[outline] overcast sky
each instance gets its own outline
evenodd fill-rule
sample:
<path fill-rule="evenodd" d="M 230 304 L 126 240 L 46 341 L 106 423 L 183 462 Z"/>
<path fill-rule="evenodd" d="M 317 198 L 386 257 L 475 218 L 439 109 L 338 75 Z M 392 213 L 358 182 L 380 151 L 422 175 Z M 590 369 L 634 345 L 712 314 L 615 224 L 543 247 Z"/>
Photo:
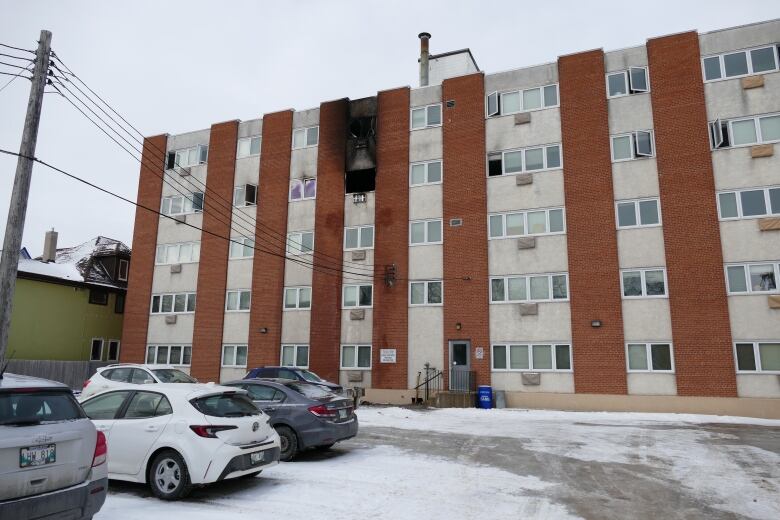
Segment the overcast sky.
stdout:
<path fill-rule="evenodd" d="M 318 106 L 320 102 L 344 97 L 357 98 L 373 95 L 380 90 L 406 85 L 417 86 L 418 32 L 431 32 L 432 54 L 469 47 L 481 69 L 489 73 L 553 61 L 560 55 L 595 48 L 612 50 L 644 43 L 647 38 L 688 30 L 706 31 L 780 17 L 780 1 L 654 1 L 650 2 L 546 1 L 327 1 L 297 0 L 293 2 L 160 0 L 123 2 L 81 1 L 0 0 L 0 42 L 33 50 L 41 28 L 53 31 L 52 47 L 78 75 L 146 135 L 173 134 L 209 127 L 212 123 L 235 119 L 248 120 L 285 108 L 303 109 Z M 34 169 L 23 243 L 34 256 L 42 252 L 44 232 L 53 226 L 59 233 L 59 247 L 75 245 L 101 234 L 132 244 L 134 207 L 77 183 L 38 165 Z M 58 95 L 45 95 L 36 156 L 134 200 L 137 192 L 139 164 L 105 137 Z M 0 148 L 18 151 L 30 82 L 19 79 L 0 93 Z M 0 155 L 0 238 L 4 235 L 16 159 Z M 0 75 L 0 87 L 9 79 Z"/>

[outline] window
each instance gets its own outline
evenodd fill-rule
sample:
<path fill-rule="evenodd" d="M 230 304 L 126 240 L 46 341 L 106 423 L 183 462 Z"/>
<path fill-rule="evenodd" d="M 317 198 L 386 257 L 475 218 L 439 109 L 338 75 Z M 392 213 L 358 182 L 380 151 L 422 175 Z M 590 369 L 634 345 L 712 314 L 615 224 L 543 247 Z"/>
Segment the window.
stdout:
<path fill-rule="evenodd" d="M 163 215 L 172 216 L 180 215 L 203 211 L 204 197 L 203 192 L 194 192 L 187 195 L 176 195 L 163 197 L 160 211 Z"/>
<path fill-rule="evenodd" d="M 372 295 L 373 289 L 372 285 L 343 285 L 343 308 L 368 308 L 372 306 Z"/>
<path fill-rule="evenodd" d="M 631 94 L 650 92 L 647 67 L 630 67 L 629 69 L 610 73 L 606 75 L 607 91 L 608 98 L 619 97 Z"/>
<path fill-rule="evenodd" d="M 488 117 L 512 114 L 520 112 L 525 112 L 558 106 L 558 84 L 552 84 L 544 86 L 529 89 L 501 92 L 491 92 L 487 97 L 486 109 Z"/>
<path fill-rule="evenodd" d="M 780 186 L 775 187 L 748 189 L 739 191 L 725 192 L 718 193 L 718 205 L 719 215 L 722 220 L 733 219 L 761 217 L 767 215 L 780 215 Z"/>
<path fill-rule="evenodd" d="M 492 371 L 564 371 L 568 372 L 572 370 L 571 355 L 571 346 L 567 344 L 497 344 L 492 346 Z"/>
<path fill-rule="evenodd" d="M 118 314 L 122 314 L 124 313 L 126 294 L 124 293 L 116 293 L 115 301 L 115 305 L 114 312 Z"/>
<path fill-rule="evenodd" d="M 108 293 L 105 289 L 101 289 L 89 288 L 89 296 L 88 300 L 90 304 L 103 305 L 107 305 L 108 301 Z"/>
<path fill-rule="evenodd" d="M 776 46 L 766 46 L 702 58 L 702 63 L 705 82 L 731 78 L 778 70 L 778 50 Z"/>
<path fill-rule="evenodd" d="M 208 156 L 208 146 L 204 145 L 199 145 L 197 146 L 168 152 L 166 164 L 166 169 L 171 170 L 177 167 L 184 168 L 206 163 Z"/>
<path fill-rule="evenodd" d="M 301 309 L 311 309 L 311 287 L 286 287 L 284 290 L 284 310 Z"/>
<path fill-rule="evenodd" d="M 439 161 L 433 161 L 410 164 L 410 186 L 416 186 L 428 184 L 437 184 L 442 182 L 442 161 L 438 160 Z"/>
<path fill-rule="evenodd" d="M 125 259 L 119 259 L 118 264 L 118 280 L 123 281 L 127 281 L 129 272 L 129 261 Z"/>
<path fill-rule="evenodd" d="M 108 350 L 107 357 L 106 361 L 118 361 L 119 357 L 120 341 L 113 339 L 108 341 Z"/>
<path fill-rule="evenodd" d="M 151 314 L 172 314 L 191 313 L 195 311 L 196 297 L 196 293 L 173 293 L 169 294 L 158 294 L 152 296 Z"/>
<path fill-rule="evenodd" d="M 181 366 L 189 366 L 191 362 L 192 349 L 191 345 L 148 345 L 146 353 L 146 364 L 155 364 Z"/>
<path fill-rule="evenodd" d="M 103 338 L 92 338 L 91 343 L 90 361 L 103 361 Z"/>
<path fill-rule="evenodd" d="M 434 219 L 432 220 L 412 221 L 410 224 L 410 245 L 441 244 L 443 240 L 442 235 L 442 219 Z"/>
<path fill-rule="evenodd" d="M 551 209 L 542 209 L 523 212 L 492 214 L 488 216 L 489 234 L 489 239 L 499 239 L 533 235 L 559 234 L 565 232 L 565 217 L 563 208 L 553 208 Z"/>
<path fill-rule="evenodd" d="M 411 306 L 434 305 L 442 305 L 443 301 L 443 281 L 414 281 L 409 283 L 409 303 Z"/>
<path fill-rule="evenodd" d="M 82 407 L 87 416 L 92 420 L 107 420 L 114 419 L 131 391 L 116 391 L 99 395 L 82 403 Z"/>
<path fill-rule="evenodd" d="M 280 364 L 283 366 L 289 366 L 301 368 L 308 368 L 309 360 L 309 345 L 282 345 L 281 352 L 281 360 Z"/>
<path fill-rule="evenodd" d="M 222 367 L 247 367 L 247 353 L 248 345 L 223 345 L 222 358 Z"/>
<path fill-rule="evenodd" d="M 729 294 L 766 293 L 770 293 L 777 292 L 777 281 L 780 276 L 780 265 L 776 262 L 767 262 L 763 263 L 735 264 L 726 266 L 727 289 Z"/>
<path fill-rule="evenodd" d="M 667 343 L 629 343 L 626 347 L 628 372 L 674 372 L 672 346 Z"/>
<path fill-rule="evenodd" d="M 155 263 L 159 265 L 184 263 L 199 262 L 200 242 L 183 242 L 185 243 L 164 244 L 157 245 Z"/>
<path fill-rule="evenodd" d="M 233 259 L 252 258 L 254 253 L 255 243 L 253 239 L 245 237 L 236 237 L 231 239 L 229 250 L 229 258 Z"/>
<path fill-rule="evenodd" d="M 251 304 L 251 290 L 227 290 L 226 304 L 225 311 L 249 311 Z"/>
<path fill-rule="evenodd" d="M 257 186 L 252 184 L 245 184 L 234 187 L 234 197 L 233 204 L 237 207 L 244 207 L 256 205 L 257 195 Z"/>
<path fill-rule="evenodd" d="M 627 270 L 621 271 L 621 285 L 624 298 L 666 297 L 666 274 L 665 269 L 639 269 L 635 270 Z"/>
<path fill-rule="evenodd" d="M 298 149 L 316 146 L 318 145 L 319 131 L 318 125 L 313 127 L 295 129 L 293 132 L 293 149 Z"/>
<path fill-rule="evenodd" d="M 714 149 L 760 144 L 780 141 L 780 114 L 773 114 L 728 120 L 716 120 L 709 123 L 709 129 L 711 144 Z"/>
<path fill-rule="evenodd" d="M 561 168 L 561 152 L 559 143 L 553 145 L 543 146 L 525 149 L 511 150 L 488 153 L 488 176 L 495 176 L 515 174 L 526 172 Z"/>
<path fill-rule="evenodd" d="M 515 276 L 495 277 L 490 279 L 490 303 L 498 303 L 538 302 L 553 301 L 568 301 L 568 276 L 565 272 L 559 274 L 550 274 Z"/>
<path fill-rule="evenodd" d="M 172 414 L 172 408 L 169 401 L 164 395 L 154 392 L 139 391 L 135 393 L 128 404 L 126 409 L 122 417 L 124 419 L 135 419 L 148 418 Z"/>
<path fill-rule="evenodd" d="M 374 247 L 374 226 L 364 226 L 360 227 L 351 227 L 345 228 L 344 241 L 344 250 L 365 249 L 370 249 Z"/>
<path fill-rule="evenodd" d="M 738 372 L 767 372 L 780 374 L 780 341 L 766 341 L 762 342 L 740 342 L 735 344 L 735 353 Z"/>
<path fill-rule="evenodd" d="M 625 134 L 611 136 L 611 149 L 613 162 L 623 161 L 636 159 L 644 157 L 650 157 L 654 156 L 653 132 L 648 130 L 643 130 Z"/>
<path fill-rule="evenodd" d="M 349 370 L 360 369 L 371 369 L 371 345 L 342 345 L 341 350 L 341 369 Z"/>
<path fill-rule="evenodd" d="M 442 117 L 441 112 L 442 108 L 440 103 L 411 109 L 411 129 L 414 130 L 442 125 Z"/>
<path fill-rule="evenodd" d="M 287 254 L 294 255 L 300 255 L 310 253 L 313 251 L 314 232 L 296 232 L 288 233 L 287 238 Z"/>
<path fill-rule="evenodd" d="M 289 201 L 316 199 L 316 190 L 317 182 L 316 178 L 305 178 L 303 179 L 296 179 L 291 181 L 290 184 Z"/>
<path fill-rule="evenodd" d="M 629 201 L 620 201 L 616 202 L 616 211 L 618 228 L 624 228 L 647 227 L 660 225 L 659 200 L 655 199 L 649 199 Z"/>
<path fill-rule="evenodd" d="M 253 156 L 256 156 L 260 154 L 260 149 L 261 137 L 259 136 L 242 138 L 238 139 L 237 152 L 237 159 Z"/>

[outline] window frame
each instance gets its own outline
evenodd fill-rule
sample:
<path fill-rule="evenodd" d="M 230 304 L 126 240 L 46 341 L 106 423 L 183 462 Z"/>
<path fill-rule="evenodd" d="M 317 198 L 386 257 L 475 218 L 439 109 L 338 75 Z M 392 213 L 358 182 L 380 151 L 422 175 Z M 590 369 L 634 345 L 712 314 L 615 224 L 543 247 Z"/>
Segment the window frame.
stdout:
<path fill-rule="evenodd" d="M 313 254 L 315 245 L 314 238 L 314 230 L 310 231 L 292 231 L 287 233 L 286 238 L 286 255 L 299 256 Z M 303 242 L 302 237 L 307 234 L 311 234 L 312 238 L 312 246 L 310 251 L 303 251 Z M 298 242 L 297 241 L 298 246 L 297 250 L 292 249 L 293 243 L 290 239 L 297 234 L 300 238 Z"/>
<path fill-rule="evenodd" d="M 653 158 L 656 157 L 656 148 L 653 129 L 642 129 L 633 131 L 610 135 L 610 147 L 611 161 L 614 163 Z M 614 153 L 615 155 L 614 139 L 628 137 L 630 138 L 630 145 L 633 157 L 616 159 Z M 639 154 L 637 147 L 637 133 L 649 133 L 651 147 L 652 149 L 651 154 Z"/>
<path fill-rule="evenodd" d="M 374 249 L 375 241 L 375 226 L 373 224 L 369 225 L 348 226 L 344 228 L 343 245 L 343 251 L 369 250 Z M 347 234 L 348 230 L 357 230 L 358 234 L 357 239 L 358 244 L 357 247 L 347 247 Z M 370 228 L 372 238 L 370 246 L 361 246 L 363 230 Z"/>
<path fill-rule="evenodd" d="M 291 139 L 292 139 L 291 148 L 293 150 L 297 150 L 315 147 L 319 145 L 319 125 L 313 125 L 307 127 L 297 128 L 293 129 Z M 309 129 L 317 128 L 317 142 L 313 144 L 309 143 Z M 304 136 L 304 146 L 295 147 L 295 135 L 302 132 Z"/>
<path fill-rule="evenodd" d="M 629 66 L 629 68 L 621 70 L 617 70 L 605 73 L 605 81 L 607 98 L 610 99 L 625 97 L 637 94 L 645 94 L 651 92 L 651 87 L 648 66 Z M 624 94 L 619 94 L 611 95 L 609 89 L 609 76 L 623 74 L 627 92 Z M 645 79 L 647 84 L 647 88 L 643 90 L 634 88 L 631 76 L 631 72 L 635 69 L 643 69 L 645 74 Z"/>
<path fill-rule="evenodd" d="M 728 263 L 724 264 L 724 273 L 727 292 L 727 296 L 771 295 L 780 293 L 780 261 L 776 260 L 770 261 L 761 261 Z M 774 274 L 775 284 L 775 288 L 767 291 L 762 291 L 754 290 L 750 282 L 750 267 L 759 265 L 772 265 Z M 728 273 L 728 267 L 743 267 L 744 279 L 746 286 L 746 291 L 731 291 Z"/>
<path fill-rule="evenodd" d="M 523 174 L 559 170 L 563 169 L 563 161 L 562 144 L 560 143 L 550 143 L 519 148 L 493 151 L 486 154 L 486 176 L 489 178 L 498 178 Z M 509 153 L 517 153 L 522 152 L 522 165 L 520 171 L 510 172 L 506 172 L 506 164 L 505 155 Z M 543 159 L 543 168 L 532 169 L 528 169 L 526 155 L 528 151 L 531 151 L 539 149 L 543 151 L 542 155 Z M 490 175 L 490 157 L 501 153 L 501 167 L 502 173 L 499 175 Z M 549 167 L 548 162 L 547 149 L 558 147 L 558 153 L 560 162 L 559 166 Z"/>
<path fill-rule="evenodd" d="M 192 344 L 170 344 L 166 345 L 160 344 L 147 344 L 145 352 L 144 364 L 149 365 L 183 367 L 191 366 L 192 352 Z M 157 363 L 157 353 L 159 347 L 167 347 L 166 363 Z M 181 350 L 180 359 L 180 363 L 171 363 L 171 353 L 173 347 L 179 347 Z M 153 362 L 149 363 L 149 349 L 154 349 Z M 185 353 L 189 348 L 189 355 L 190 363 L 183 363 L 186 357 Z"/>
<path fill-rule="evenodd" d="M 340 366 L 340 370 L 359 371 L 368 371 L 372 370 L 373 360 L 373 350 L 371 344 L 342 344 L 340 348 L 340 358 L 339 362 Z M 354 366 L 347 366 L 343 364 L 344 360 L 344 348 L 354 348 L 355 350 L 354 356 L 355 364 Z M 359 366 L 359 350 L 362 349 L 369 348 L 369 365 L 366 367 Z"/>
<path fill-rule="evenodd" d="M 197 304 L 197 300 L 196 291 L 187 291 L 189 292 L 169 293 L 156 293 L 152 294 L 150 304 L 150 314 L 154 315 L 193 314 L 195 311 L 195 307 Z M 176 295 L 186 294 L 185 300 L 185 311 L 174 311 Z M 172 298 L 171 311 L 168 312 L 162 311 L 162 300 L 164 296 L 171 296 Z M 154 301 L 155 297 L 158 297 L 160 302 L 158 311 L 154 313 Z M 189 306 L 189 301 L 191 297 L 195 299 L 195 304 L 192 311 L 186 310 Z"/>
<path fill-rule="evenodd" d="M 643 299 L 661 299 L 669 297 L 669 288 L 668 283 L 667 270 L 665 266 L 661 267 L 652 267 L 628 268 L 620 269 L 620 278 L 621 298 L 626 300 Z M 663 273 L 664 285 L 664 295 L 647 295 L 646 273 L 649 271 L 660 271 Z M 624 273 L 628 273 L 631 272 L 639 272 L 642 291 L 642 295 L 625 296 L 624 278 Z"/>
<path fill-rule="evenodd" d="M 88 295 L 88 304 L 107 306 L 110 298 L 108 290 L 103 288 L 90 287 Z M 104 294 L 105 298 L 99 298 L 97 297 Z"/>
<path fill-rule="evenodd" d="M 493 213 L 488 214 L 487 222 L 488 228 L 487 232 L 488 240 L 504 240 L 532 236 L 545 236 L 562 235 L 567 233 L 567 226 L 566 211 L 564 206 L 558 207 L 538 208 L 516 211 Z M 543 233 L 528 233 L 528 214 L 545 211 L 546 227 L 547 231 Z M 507 229 L 506 220 L 509 215 L 519 215 L 523 215 L 523 234 L 519 235 L 507 235 Z M 550 212 L 561 210 L 563 226 L 562 230 L 553 232 L 549 231 L 550 227 Z M 502 220 L 502 234 L 499 236 L 491 236 L 491 230 L 490 221 L 492 216 L 501 216 Z"/>
<path fill-rule="evenodd" d="M 487 93 L 485 97 L 485 118 L 499 117 L 548 109 L 560 107 L 560 96 L 559 83 L 551 83 L 536 87 L 508 90 L 497 90 Z M 539 90 L 540 94 L 541 106 L 537 108 L 526 109 L 524 105 L 524 91 Z M 509 112 L 504 112 L 504 106 L 503 99 L 504 95 L 515 94 L 516 92 L 519 96 L 521 110 Z M 557 103 L 554 105 L 545 105 L 544 89 L 554 85 L 556 92 L 556 99 Z M 489 98 L 495 95 L 497 108 L 496 112 L 491 113 L 489 105 Z"/>
<path fill-rule="evenodd" d="M 701 57 L 700 62 L 702 77 L 704 83 L 710 83 L 741 78 L 758 74 L 768 74 L 780 70 L 780 49 L 777 43 L 773 44 L 767 44 L 759 46 L 733 50 L 716 54 L 713 54 Z M 760 50 L 772 47 L 775 61 L 775 69 L 755 73 L 752 61 L 752 51 Z M 739 53 L 744 51 L 746 58 L 748 71 L 746 74 L 730 76 L 726 76 L 725 71 L 725 56 Z M 706 79 L 706 71 L 704 63 L 706 59 L 714 58 L 718 57 L 720 77 L 712 79 Z"/>
<path fill-rule="evenodd" d="M 648 197 L 646 198 L 635 199 L 617 200 L 615 202 L 615 221 L 618 230 L 629 229 L 646 228 L 661 227 L 663 223 L 661 214 L 660 201 L 660 197 Z M 655 201 L 658 217 L 658 223 L 652 224 L 641 224 L 640 202 Z M 619 210 L 619 204 L 633 203 L 634 207 L 634 213 L 637 224 L 633 225 L 620 225 Z"/>
<path fill-rule="evenodd" d="M 108 339 L 108 346 L 106 354 L 106 361 L 111 362 L 117 362 L 119 359 L 120 350 L 121 346 L 121 341 L 118 339 Z M 116 344 L 116 353 L 115 357 L 111 357 L 111 348 L 112 344 Z"/>
<path fill-rule="evenodd" d="M 191 263 L 198 263 L 200 255 L 200 241 L 194 241 L 190 242 L 170 243 L 157 244 L 155 251 L 155 265 L 161 266 L 162 265 L 169 265 Z M 191 245 L 190 260 L 185 261 L 181 259 L 181 248 L 186 245 Z M 173 262 L 168 261 L 168 248 L 176 245 L 177 251 L 177 256 L 178 260 Z M 159 255 L 159 251 L 161 247 L 165 247 L 165 262 L 158 262 Z M 194 253 L 197 249 L 197 255 Z M 192 259 L 197 256 L 197 259 Z"/>
<path fill-rule="evenodd" d="M 773 344 L 780 343 L 780 339 L 776 340 L 755 340 L 733 341 L 733 351 L 736 374 L 759 375 L 780 375 L 780 370 L 764 370 L 761 363 L 759 344 Z M 753 349 L 754 363 L 757 369 L 753 370 L 748 370 L 740 369 L 737 354 L 737 344 L 752 344 Z"/>
<path fill-rule="evenodd" d="M 521 373 L 526 372 L 569 373 L 573 373 L 574 369 L 573 358 L 573 347 L 571 341 L 541 341 L 537 342 L 529 341 L 509 341 L 505 342 L 496 342 L 492 343 L 490 348 L 491 372 Z M 549 346 L 551 349 L 552 368 L 548 369 L 542 368 L 535 368 L 533 362 L 533 346 Z M 523 346 L 527 347 L 528 357 L 528 368 L 511 368 L 511 346 Z M 569 354 L 569 369 L 557 369 L 557 346 L 567 346 Z M 505 368 L 495 368 L 495 347 L 505 347 Z"/>
<path fill-rule="evenodd" d="M 251 157 L 255 157 L 260 155 L 261 151 L 262 135 L 255 135 L 239 138 L 237 141 L 236 158 L 241 159 Z M 249 153 L 245 155 L 241 155 L 240 152 L 242 142 L 246 142 L 249 141 Z M 255 154 L 251 153 L 252 147 L 252 142 L 256 140 L 258 141 L 258 152 Z"/>
<path fill-rule="evenodd" d="M 775 117 L 780 117 L 780 112 L 773 112 L 741 117 L 737 117 L 729 119 L 724 119 L 718 118 L 708 122 L 708 133 L 710 140 L 711 151 L 750 147 L 763 144 L 769 144 L 780 143 L 780 139 L 764 140 L 761 128 L 761 119 Z M 751 143 L 733 144 L 733 124 L 752 120 L 756 135 L 756 141 Z M 726 126 L 727 135 L 723 137 L 723 126 Z M 715 137 L 721 138 L 719 143 L 715 143 Z M 713 136 L 713 130 L 719 134 L 719 136 Z M 727 138 L 729 143 L 724 146 Z"/>
<path fill-rule="evenodd" d="M 722 221 L 747 220 L 771 217 L 780 216 L 780 207 L 776 213 L 773 210 L 770 197 L 770 191 L 775 189 L 780 190 L 780 185 L 770 185 L 770 186 L 742 188 L 729 190 L 724 190 L 716 192 L 716 201 L 718 213 L 718 219 Z M 743 192 L 758 191 L 760 190 L 764 192 L 764 198 L 765 206 L 768 212 L 760 215 L 753 215 L 745 216 L 743 211 L 741 193 Z M 734 194 L 736 199 L 737 213 L 737 217 L 722 217 L 721 202 L 720 196 L 726 194 Z"/>
<path fill-rule="evenodd" d="M 430 245 L 439 245 L 443 244 L 444 232 L 443 219 L 439 218 L 434 218 L 432 219 L 422 219 L 409 221 L 409 247 L 425 246 Z M 429 234 L 428 223 L 430 222 L 439 222 L 441 230 L 441 239 L 438 241 L 428 241 Z M 424 239 L 422 242 L 412 243 L 412 228 L 413 224 L 419 224 L 424 223 Z"/>
<path fill-rule="evenodd" d="M 190 168 L 198 165 L 207 164 L 208 160 L 208 145 L 200 144 L 194 146 L 167 151 L 166 162 L 166 171 L 174 171 L 178 168 Z M 176 158 L 181 157 L 185 150 L 187 153 L 188 160 L 185 165 Z M 196 158 L 196 162 L 192 163 L 189 162 L 189 153 L 195 149 Z M 173 166 L 169 168 L 171 154 L 173 154 Z"/>
<path fill-rule="evenodd" d="M 204 192 L 191 192 L 187 195 L 181 194 L 163 196 L 161 200 L 161 206 L 160 213 L 165 217 L 172 217 L 193 214 L 202 213 L 205 202 L 205 197 Z M 182 211 L 174 213 L 175 212 L 170 211 L 173 199 L 181 199 Z M 196 195 L 200 195 L 200 199 L 201 207 L 196 209 L 195 204 Z M 170 201 L 168 205 L 168 212 L 165 211 L 165 204 L 166 200 Z"/>
<path fill-rule="evenodd" d="M 100 337 L 93 337 L 90 341 L 90 361 L 103 361 L 103 356 L 104 352 L 105 342 L 104 338 Z M 93 349 L 95 342 L 100 341 L 100 352 L 99 357 L 95 358 L 93 355 Z"/>
<path fill-rule="evenodd" d="M 409 170 L 409 186 L 412 187 L 442 184 L 443 180 L 443 159 L 437 159 L 435 160 L 419 161 L 410 163 Z M 414 166 L 418 166 L 423 164 L 425 168 L 425 181 L 421 183 L 414 183 L 412 179 L 412 174 Z M 429 165 L 435 163 L 440 163 L 440 177 L 439 181 L 434 181 L 432 182 L 428 180 L 429 176 Z"/>
<path fill-rule="evenodd" d="M 222 368 L 246 368 L 248 365 L 248 344 L 234 344 L 223 344 L 222 347 L 220 363 Z M 245 357 L 246 361 L 242 364 L 237 364 L 236 361 L 239 347 L 245 349 Z M 226 364 L 225 361 L 225 350 L 230 346 L 233 350 L 232 359 L 232 363 Z"/>
<path fill-rule="evenodd" d="M 566 302 L 570 301 L 570 289 L 568 272 L 555 272 L 553 273 L 540 273 L 518 274 L 495 276 L 490 276 L 488 281 L 489 287 L 489 304 L 499 305 L 525 303 L 553 303 Z M 537 299 L 531 298 L 531 278 L 543 277 L 547 277 L 548 293 L 549 297 L 546 299 Z M 509 298 L 509 279 L 517 279 L 520 278 L 525 278 L 525 287 L 526 299 L 522 300 L 513 300 Z M 566 298 L 554 298 L 553 276 L 564 276 L 566 283 Z M 504 300 L 493 300 L 493 280 L 503 279 L 504 295 Z"/>
<path fill-rule="evenodd" d="M 257 206 L 257 200 L 258 188 L 256 184 L 246 183 L 234 186 L 233 199 L 233 207 L 238 208 L 253 207 Z M 249 200 L 247 188 L 251 186 L 253 189 L 253 200 Z M 240 193 L 243 193 L 243 201 L 238 201 Z"/>
<path fill-rule="evenodd" d="M 282 343 L 280 349 L 280 367 L 308 369 L 310 362 L 310 344 L 305 344 Z M 294 364 L 290 365 L 284 365 L 284 351 L 285 347 L 289 347 L 293 348 L 293 358 Z M 303 347 L 307 349 L 307 362 L 305 366 L 297 364 L 298 356 L 298 350 Z"/>
<path fill-rule="evenodd" d="M 228 260 L 234 260 L 249 259 L 254 257 L 255 246 L 255 242 L 253 238 L 241 236 L 239 237 L 231 237 L 229 244 L 229 251 Z M 238 248 L 241 247 L 241 255 L 234 255 L 234 248 Z M 248 246 L 250 249 L 250 254 L 245 256 L 244 252 Z"/>
<path fill-rule="evenodd" d="M 423 129 L 441 127 L 443 123 L 443 111 L 442 102 L 410 107 L 410 131 L 423 130 Z M 430 124 L 428 121 L 428 107 L 439 106 L 440 122 L 436 124 Z M 417 110 L 424 110 L 425 114 L 425 125 L 418 127 L 414 127 L 414 122 L 413 113 Z"/>
<path fill-rule="evenodd" d="M 444 284 L 442 279 L 432 279 L 430 280 L 410 280 L 408 284 L 408 303 L 409 307 L 439 307 L 443 306 L 444 298 Z M 439 283 L 441 287 L 441 303 L 429 303 L 429 283 Z M 412 303 L 412 284 L 424 284 L 424 303 Z"/>
<path fill-rule="evenodd" d="M 341 298 L 342 309 L 369 309 L 373 308 L 373 295 L 374 297 L 373 284 L 371 283 L 347 283 L 342 285 L 342 300 Z M 347 288 L 351 288 L 353 287 L 357 288 L 356 303 L 354 306 L 348 306 L 345 301 L 345 293 Z M 360 290 L 364 287 L 371 287 L 371 303 L 368 305 L 360 305 Z"/>
<path fill-rule="evenodd" d="M 627 341 L 624 346 L 625 347 L 626 369 L 627 373 L 645 373 L 676 374 L 676 369 L 674 357 L 674 350 L 673 343 L 670 341 L 660 340 L 662 341 Z M 668 346 L 670 355 L 671 367 L 669 370 L 661 369 L 654 369 L 652 363 L 652 345 L 664 345 Z M 634 369 L 630 368 L 629 349 L 629 345 L 644 345 L 645 349 L 645 358 L 648 369 Z"/>
<path fill-rule="evenodd" d="M 289 184 L 288 193 L 288 202 L 298 202 L 306 200 L 316 200 L 317 184 L 317 177 L 305 177 L 298 179 L 291 179 Z M 306 183 L 310 182 L 314 182 L 315 186 L 315 192 L 314 196 L 308 197 L 305 195 L 306 191 Z M 292 198 L 293 184 L 301 184 L 301 192 L 302 196 L 299 198 Z"/>
<path fill-rule="evenodd" d="M 283 289 L 283 296 L 282 300 L 283 306 L 283 311 L 296 311 L 300 310 L 307 311 L 311 310 L 311 294 L 312 286 L 285 286 Z M 309 307 L 300 307 L 300 295 L 301 291 L 306 289 L 310 290 L 309 291 Z M 287 291 L 291 291 L 294 290 L 296 291 L 295 307 L 286 307 L 286 297 Z"/>
<path fill-rule="evenodd" d="M 229 289 L 226 291 L 225 304 L 224 309 L 226 313 L 230 312 L 231 313 L 235 312 L 238 313 L 246 313 L 251 311 L 252 293 L 251 289 Z M 237 293 L 237 301 L 238 308 L 234 309 L 229 309 L 229 298 L 231 293 Z M 245 292 L 249 294 L 249 299 L 248 308 L 242 310 L 241 306 L 242 296 Z"/>
<path fill-rule="evenodd" d="M 129 260 L 121 258 L 118 259 L 117 276 L 118 281 L 128 281 L 129 275 Z M 122 274 L 123 269 L 124 264 L 124 278 Z"/>

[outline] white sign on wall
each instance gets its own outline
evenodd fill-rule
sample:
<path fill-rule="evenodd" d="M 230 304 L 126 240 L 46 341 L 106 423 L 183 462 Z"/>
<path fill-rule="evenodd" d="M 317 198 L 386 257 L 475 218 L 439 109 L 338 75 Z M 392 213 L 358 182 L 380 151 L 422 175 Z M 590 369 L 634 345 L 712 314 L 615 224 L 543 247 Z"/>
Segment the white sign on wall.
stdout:
<path fill-rule="evenodd" d="M 482 347 L 476 347 L 475 352 L 475 358 L 479 360 L 482 360 L 484 357 L 484 348 Z"/>
<path fill-rule="evenodd" d="M 380 363 L 396 363 L 396 349 L 380 349 Z"/>

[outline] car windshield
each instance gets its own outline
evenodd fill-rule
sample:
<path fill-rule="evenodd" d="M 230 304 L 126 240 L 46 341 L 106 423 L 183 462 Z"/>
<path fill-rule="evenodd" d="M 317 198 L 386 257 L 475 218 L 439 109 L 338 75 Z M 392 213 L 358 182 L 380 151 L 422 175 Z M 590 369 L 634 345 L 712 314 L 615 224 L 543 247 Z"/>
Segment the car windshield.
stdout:
<path fill-rule="evenodd" d="M 312 372 L 308 370 L 301 370 L 300 372 L 304 379 L 308 381 L 315 382 L 319 382 L 323 381 L 319 376 Z"/>
<path fill-rule="evenodd" d="M 73 397 L 70 391 L 42 391 L 15 391 L 11 393 L 0 392 L 0 425 L 7 426 L 20 426 L 33 425 L 45 422 L 60 422 L 81 419 L 87 417 Z"/>
<path fill-rule="evenodd" d="M 163 383 L 198 383 L 198 381 L 179 369 L 154 369 L 152 371 L 159 380 Z"/>
<path fill-rule="evenodd" d="M 288 383 L 284 383 L 287 387 L 310 399 L 319 399 L 337 397 L 327 390 L 317 385 L 304 383 L 290 382 Z"/>
<path fill-rule="evenodd" d="M 192 400 L 191 403 L 196 409 L 205 415 L 216 417 L 239 417 L 257 415 L 261 414 L 259 410 L 245 394 L 239 394 L 230 392 L 222 394 L 206 396 Z"/>

